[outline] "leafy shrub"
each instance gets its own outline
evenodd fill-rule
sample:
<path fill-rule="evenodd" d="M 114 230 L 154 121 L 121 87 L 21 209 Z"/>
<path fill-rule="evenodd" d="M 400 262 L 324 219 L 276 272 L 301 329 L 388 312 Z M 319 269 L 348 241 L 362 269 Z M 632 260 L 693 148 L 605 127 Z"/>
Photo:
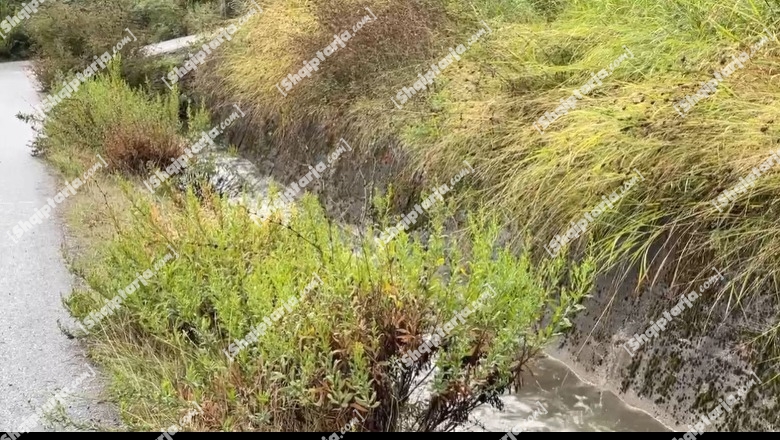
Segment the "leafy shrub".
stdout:
<path fill-rule="evenodd" d="M 35 55 L 33 67 L 37 77 L 45 89 L 52 87 L 62 79 L 77 71 L 81 71 L 94 61 L 94 57 L 111 50 L 120 41 L 129 35 L 124 29 L 128 27 L 139 40 L 123 47 L 121 54 L 127 57 L 145 42 L 144 34 L 136 29 L 132 24 L 128 0 L 112 0 L 98 3 L 85 1 L 67 2 L 48 2 L 29 21 L 27 27 L 34 44 Z"/>
<path fill-rule="evenodd" d="M 180 8 L 177 3 L 169 0 L 141 0 L 133 4 L 131 11 L 135 23 L 146 29 L 154 41 L 161 41 L 174 38 L 185 35 L 183 23 L 185 11 Z"/>
<path fill-rule="evenodd" d="M 92 164 L 96 154 L 107 153 L 116 168 L 138 170 L 144 160 L 151 160 L 156 164 L 161 164 L 179 149 L 180 141 L 179 99 L 177 91 L 165 96 L 150 96 L 141 90 L 134 90 L 120 77 L 121 60 L 117 59 L 107 68 L 107 72 L 84 83 L 75 94 L 55 107 L 43 122 L 41 133 L 34 146 L 37 153 L 47 155 L 50 160 L 66 172 L 80 173 L 78 166 Z M 72 160 L 73 155 L 84 160 Z"/>
<path fill-rule="evenodd" d="M 158 94 L 168 94 L 170 90 L 161 79 L 174 67 L 179 65 L 183 62 L 179 58 L 171 56 L 159 57 L 133 57 L 129 59 L 123 57 L 121 76 L 132 87 L 137 87 L 146 88 Z M 180 90 L 186 93 L 185 89 L 181 88 L 182 84 L 179 84 Z"/>
<path fill-rule="evenodd" d="M 378 251 L 372 239 L 362 239 L 328 222 L 315 198 L 306 196 L 298 213 L 285 225 L 274 219 L 256 226 L 242 208 L 208 196 L 203 202 L 190 193 L 174 206 L 151 203 L 136 195 L 134 221 L 122 228 L 102 259 L 86 272 L 91 291 L 76 291 L 68 303 L 75 316 L 83 319 L 166 254 L 170 244 L 180 255 L 124 301 L 114 315 L 104 318 L 92 332 L 93 355 L 114 374 L 113 390 L 122 399 L 128 422 L 142 428 L 167 425 L 195 402 L 204 410 L 192 429 L 316 431 L 338 431 L 357 414 L 365 420 L 354 429 L 367 431 L 402 430 L 448 430 L 463 422 L 473 408 L 485 403 L 501 406 L 498 396 L 516 386 L 517 375 L 546 338 L 566 324 L 566 317 L 590 284 L 590 267 L 584 266 L 569 275 L 571 287 L 561 284 L 561 260 L 537 268 L 524 256 L 517 258 L 497 244 L 498 226 L 483 215 L 470 215 L 465 234 L 445 234 L 443 210 L 434 216 L 430 236 L 422 242 L 401 233 L 384 251 Z M 485 292 L 488 283 L 498 294 L 483 303 L 426 355 L 404 370 L 399 359 Z M 230 362 L 224 351 L 294 297 L 300 299 Z M 301 294 L 316 274 L 323 281 L 307 293 Z M 412 396 L 421 389 L 427 390 L 421 398 Z"/>
<path fill-rule="evenodd" d="M 227 2 L 223 0 L 184 1 L 162 0 L 143 0 L 132 3 L 131 16 L 134 23 L 142 28 L 150 41 L 156 42 L 188 35 L 192 35 L 204 31 L 214 30 L 222 19 L 231 16 L 234 9 L 233 2 Z"/>
<path fill-rule="evenodd" d="M 191 2 L 185 11 L 182 22 L 184 27 L 183 31 L 183 35 L 190 35 L 206 31 L 212 31 L 218 28 L 221 24 L 222 19 L 234 16 L 233 9 L 238 6 L 233 6 L 234 2 L 228 2 L 224 0 L 211 0 L 213 1 L 195 2 Z"/>

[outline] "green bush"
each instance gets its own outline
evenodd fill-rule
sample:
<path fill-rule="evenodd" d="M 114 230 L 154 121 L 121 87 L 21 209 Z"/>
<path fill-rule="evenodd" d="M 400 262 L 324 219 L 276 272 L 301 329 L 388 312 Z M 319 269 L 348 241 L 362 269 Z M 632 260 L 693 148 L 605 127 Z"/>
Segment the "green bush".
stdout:
<path fill-rule="evenodd" d="M 421 241 L 401 233 L 384 251 L 378 251 L 374 240 L 361 238 L 328 222 L 315 198 L 308 196 L 287 224 L 275 219 L 255 225 L 244 208 L 207 196 L 202 201 L 191 193 L 174 204 L 160 205 L 134 195 L 134 222 L 123 227 L 101 258 L 85 271 L 90 290 L 76 291 L 68 302 L 73 314 L 81 320 L 101 307 L 173 248 L 180 257 L 166 264 L 147 284 L 128 296 L 114 314 L 100 321 L 91 331 L 92 354 L 113 376 L 112 390 L 122 403 L 127 422 L 140 430 L 167 426 L 196 402 L 204 411 L 190 429 L 317 431 L 336 431 L 358 415 L 362 421 L 356 431 L 448 430 L 465 421 L 471 410 L 484 403 L 500 405 L 499 396 L 515 387 L 520 370 L 546 339 L 567 324 L 566 318 L 590 285 L 591 268 L 586 264 L 564 276 L 560 259 L 543 266 L 532 265 L 526 256 L 516 257 L 497 243 L 500 228 L 483 214 L 469 216 L 464 233 L 445 233 L 446 210 L 434 214 L 429 235 Z M 498 293 L 456 325 L 430 354 L 422 356 L 409 368 L 401 368 L 403 354 L 420 347 L 424 338 L 469 306 L 485 291 L 488 284 Z M 225 354 L 232 342 L 245 336 L 293 298 L 299 298 L 231 362 Z M 307 293 L 301 293 L 316 275 L 322 281 Z M 422 386 L 431 392 L 422 398 L 410 397 Z M 429 383 L 423 377 L 435 366 Z"/>
<path fill-rule="evenodd" d="M 180 144 L 179 98 L 177 91 L 165 96 L 150 96 L 142 90 L 134 90 L 120 77 L 121 60 L 117 59 L 108 67 L 106 72 L 85 82 L 74 95 L 54 107 L 43 122 L 41 133 L 34 144 L 35 152 L 44 155 L 68 176 L 78 174 L 95 162 L 95 155 L 110 153 L 106 158 L 117 168 L 139 169 L 144 163 L 138 163 L 135 158 L 144 158 L 153 161 L 152 165 L 168 164 L 167 159 L 174 152 L 171 146 Z M 120 140 L 125 145 L 117 145 Z"/>
<path fill-rule="evenodd" d="M 227 11 L 222 11 L 221 7 L 225 2 L 221 0 L 191 1 L 180 2 L 169 0 L 142 0 L 133 3 L 131 10 L 131 15 L 134 23 L 146 30 L 150 40 L 156 42 L 193 34 L 206 30 L 211 30 L 216 28 L 221 18 L 227 15 Z"/>
<path fill-rule="evenodd" d="M 161 41 L 185 35 L 184 24 L 184 15 L 185 11 L 180 8 L 178 4 L 169 0 L 142 0 L 134 3 L 131 10 L 136 23 L 147 29 L 149 33 L 154 41 Z"/>

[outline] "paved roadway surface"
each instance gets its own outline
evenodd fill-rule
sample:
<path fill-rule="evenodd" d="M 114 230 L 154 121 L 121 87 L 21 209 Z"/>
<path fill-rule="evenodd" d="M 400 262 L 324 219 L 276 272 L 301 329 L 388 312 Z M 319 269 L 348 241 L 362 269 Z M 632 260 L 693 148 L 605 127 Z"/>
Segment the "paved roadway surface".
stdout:
<path fill-rule="evenodd" d="M 63 388 L 74 388 L 76 393 L 63 397 L 63 406 L 77 422 L 105 422 L 106 405 L 98 402 L 99 376 L 90 377 L 92 369 L 79 343 L 69 339 L 59 330 L 58 319 L 66 324 L 72 322 L 60 299 L 70 292 L 72 279 L 65 265 L 61 251 L 63 237 L 60 219 L 61 209 L 55 210 L 56 214 L 38 225 L 15 242 L 8 233 L 20 220 L 27 220 L 59 190 L 59 184 L 40 159 L 31 156 L 28 144 L 35 134 L 28 125 L 14 117 L 19 112 L 29 112 L 39 99 L 26 62 L 0 63 L 0 433 L 17 430 L 22 421 L 33 414 Z M 74 429 L 42 422 L 34 430 Z"/>

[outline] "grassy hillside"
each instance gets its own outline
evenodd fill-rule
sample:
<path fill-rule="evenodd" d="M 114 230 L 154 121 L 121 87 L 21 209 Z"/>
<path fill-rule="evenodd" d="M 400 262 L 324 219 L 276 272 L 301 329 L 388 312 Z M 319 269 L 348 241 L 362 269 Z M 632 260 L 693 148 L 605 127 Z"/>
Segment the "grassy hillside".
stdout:
<path fill-rule="evenodd" d="M 733 309 L 741 305 L 746 295 L 777 285 L 780 241 L 776 204 L 780 175 L 773 170 L 763 173 L 756 185 L 721 210 L 710 202 L 745 177 L 778 149 L 778 41 L 773 40 L 780 14 L 779 4 L 754 0 L 723 2 L 715 0 L 494 1 L 372 2 L 377 19 L 284 96 L 275 85 L 313 56 L 336 29 L 345 29 L 364 13 L 358 1 L 270 1 L 266 12 L 200 76 L 200 87 L 215 100 L 247 102 L 255 113 L 273 122 L 266 127 L 282 145 L 315 124 L 334 136 L 350 136 L 365 151 L 375 140 L 393 136 L 415 160 L 414 169 L 433 179 L 453 174 L 464 157 L 478 164 L 481 193 L 477 203 L 517 216 L 534 239 L 534 253 L 545 259 L 543 246 L 596 206 L 638 170 L 645 178 L 593 223 L 572 246 L 578 251 L 593 250 L 603 271 L 620 263 L 647 268 L 655 257 L 674 267 L 675 282 L 700 282 L 696 275 L 714 265 L 729 272 L 730 284 L 716 295 Z M 400 108 L 391 100 L 403 86 L 409 87 L 436 62 L 482 27 L 483 19 L 491 30 L 435 79 L 435 85 L 415 94 Z M 686 95 L 693 95 L 709 80 L 757 42 L 762 46 L 717 86 L 717 93 L 701 101 L 683 118 L 675 108 Z M 630 52 L 593 90 L 572 102 L 577 105 L 541 133 L 532 125 L 599 73 Z M 651 246 L 666 241 L 674 251 L 669 255 L 652 255 Z M 643 272 L 643 280 L 652 280 L 654 273 Z"/>

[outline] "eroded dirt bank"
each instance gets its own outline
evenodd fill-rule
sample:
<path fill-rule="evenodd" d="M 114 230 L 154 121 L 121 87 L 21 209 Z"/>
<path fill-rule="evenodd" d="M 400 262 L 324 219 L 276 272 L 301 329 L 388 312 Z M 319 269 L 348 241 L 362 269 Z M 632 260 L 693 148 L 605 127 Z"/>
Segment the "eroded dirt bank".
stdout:
<path fill-rule="evenodd" d="M 615 283 L 624 272 L 617 271 L 607 276 L 601 277 L 591 298 L 583 304 L 587 307 L 574 318 L 574 327 L 550 351 L 551 355 L 565 362 L 579 374 L 595 384 L 619 394 L 626 402 L 645 410 L 675 429 L 685 431 L 718 406 L 720 400 L 733 395 L 740 401 L 731 411 L 715 418 L 707 431 L 776 431 L 780 417 L 777 411 L 777 387 L 769 382 L 777 373 L 774 363 L 760 362 L 762 354 L 744 342 L 759 329 L 766 327 L 777 302 L 771 294 L 754 295 L 740 308 L 725 309 L 728 301 L 715 302 L 717 293 L 730 274 L 723 271 L 724 280 L 719 280 L 708 288 L 705 278 L 693 283 L 700 291 L 700 297 L 655 336 L 634 351 L 628 341 L 637 334 L 643 333 L 678 304 L 683 291 L 688 295 L 692 290 L 679 287 L 669 287 L 669 273 L 663 272 L 654 285 L 633 291 L 637 273 L 632 273 L 615 289 Z M 748 386 L 750 390 L 743 400 L 738 397 L 738 389 Z M 714 267 L 707 276 L 716 274 Z"/>

